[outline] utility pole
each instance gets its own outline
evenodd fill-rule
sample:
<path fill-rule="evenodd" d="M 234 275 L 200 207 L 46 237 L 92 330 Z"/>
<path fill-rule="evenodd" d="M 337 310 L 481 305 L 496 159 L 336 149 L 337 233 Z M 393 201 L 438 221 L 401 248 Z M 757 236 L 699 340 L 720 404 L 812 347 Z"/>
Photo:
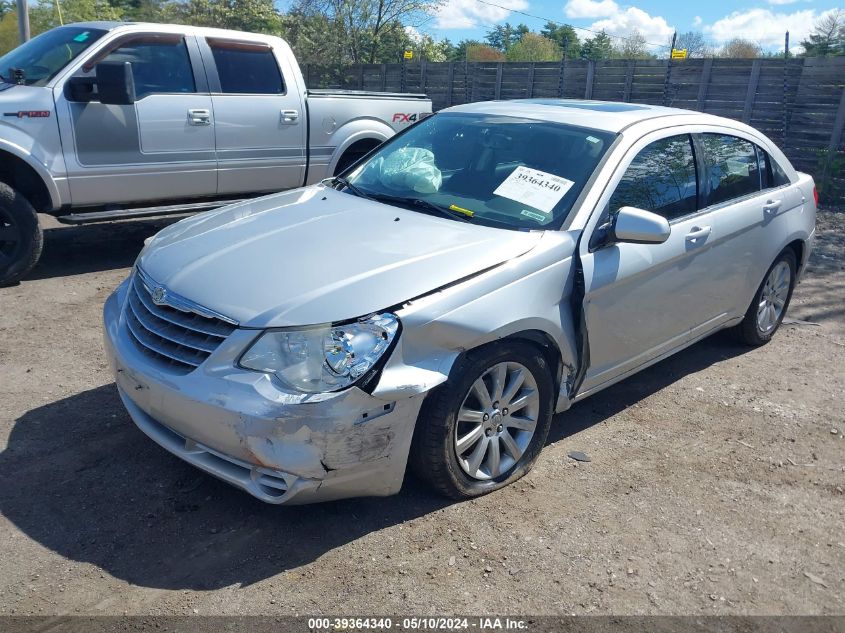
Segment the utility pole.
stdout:
<path fill-rule="evenodd" d="M 786 31 L 785 35 L 784 54 L 784 59 L 788 59 L 789 57 L 789 31 Z"/>
<path fill-rule="evenodd" d="M 30 27 L 28 11 L 28 0 L 17 0 L 17 8 L 20 44 L 27 42 L 30 38 Z"/>

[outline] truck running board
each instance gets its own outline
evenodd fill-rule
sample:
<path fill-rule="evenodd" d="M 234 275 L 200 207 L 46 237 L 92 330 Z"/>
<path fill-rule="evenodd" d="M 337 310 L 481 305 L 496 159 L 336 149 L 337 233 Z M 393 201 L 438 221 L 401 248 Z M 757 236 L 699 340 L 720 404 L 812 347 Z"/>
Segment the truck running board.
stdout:
<path fill-rule="evenodd" d="M 55 217 L 60 223 L 75 225 L 118 220 L 191 213 L 213 209 L 244 201 L 240 199 L 228 199 L 226 200 L 215 200 L 186 204 L 106 210 L 72 214 Z"/>

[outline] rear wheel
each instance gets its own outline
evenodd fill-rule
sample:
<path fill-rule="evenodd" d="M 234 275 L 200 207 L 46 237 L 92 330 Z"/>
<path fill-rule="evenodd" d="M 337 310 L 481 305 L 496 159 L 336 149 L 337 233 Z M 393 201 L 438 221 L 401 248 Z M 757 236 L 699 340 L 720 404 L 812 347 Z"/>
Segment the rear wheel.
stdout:
<path fill-rule="evenodd" d="M 756 346 L 767 343 L 778 329 L 787 311 L 795 284 L 797 264 L 795 254 L 790 248 L 781 253 L 768 270 L 743 320 L 736 328 L 736 332 L 741 341 Z"/>
<path fill-rule="evenodd" d="M 550 370 L 542 353 L 532 345 L 516 341 L 508 341 L 468 353 L 453 370 L 448 382 L 429 396 L 418 419 L 411 457 L 411 465 L 415 473 L 445 495 L 458 499 L 469 498 L 492 492 L 517 480 L 530 470 L 545 443 L 553 412 L 553 383 Z"/>
<path fill-rule="evenodd" d="M 43 244 L 43 234 L 35 210 L 25 197 L 5 183 L 0 182 L 0 284 L 7 284 L 16 282 L 29 272 L 37 262 L 40 256 Z"/>

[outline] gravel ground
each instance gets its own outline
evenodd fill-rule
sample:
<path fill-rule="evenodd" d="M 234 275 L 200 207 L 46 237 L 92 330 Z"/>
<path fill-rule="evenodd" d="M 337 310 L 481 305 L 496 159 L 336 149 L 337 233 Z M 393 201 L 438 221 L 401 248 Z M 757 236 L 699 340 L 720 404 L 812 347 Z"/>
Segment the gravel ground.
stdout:
<path fill-rule="evenodd" d="M 105 296 L 124 278 L 144 239 L 167 223 L 150 221 L 71 228 L 49 223 L 43 260 L 26 281 L 0 294 L 0 614 L 490 614 L 845 614 L 845 439 L 845 213 L 819 213 L 819 233 L 810 271 L 796 292 L 789 317 L 802 322 L 784 327 L 771 344 L 759 349 L 741 348 L 719 334 L 575 407 L 558 418 L 535 470 L 511 488 L 471 502 L 453 503 L 433 495 L 412 479 L 397 497 L 284 508 L 265 505 L 189 467 L 148 440 L 132 424 L 119 401 L 102 351 L 100 313 Z M 577 463 L 566 456 L 575 449 L 590 454 L 591 463 Z"/>

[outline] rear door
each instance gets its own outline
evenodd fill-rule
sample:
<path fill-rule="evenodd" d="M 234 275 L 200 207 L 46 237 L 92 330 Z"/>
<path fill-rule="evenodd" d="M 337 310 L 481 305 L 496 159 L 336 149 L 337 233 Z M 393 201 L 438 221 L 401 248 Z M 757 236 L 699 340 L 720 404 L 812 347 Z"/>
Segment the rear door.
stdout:
<path fill-rule="evenodd" d="M 209 73 L 215 122 L 216 146 L 218 165 L 218 193 L 223 194 L 262 192 L 294 188 L 302 185 L 305 165 L 306 120 L 302 98 L 292 77 L 286 77 L 280 64 L 282 51 L 276 51 L 265 43 L 211 37 L 200 40 L 203 54 Z"/>
<path fill-rule="evenodd" d="M 61 83 L 54 92 L 59 113 L 63 144 L 67 156 L 69 184 L 74 205 L 119 203 L 123 204 L 153 200 L 167 200 L 215 195 L 217 182 L 212 103 L 195 39 L 181 34 L 133 33 L 118 38 L 108 43 L 83 64 L 73 76 L 89 76 L 93 74 L 95 64 L 101 61 L 131 62 L 137 101 L 131 105 L 108 105 L 97 102 L 69 102 Z"/>

